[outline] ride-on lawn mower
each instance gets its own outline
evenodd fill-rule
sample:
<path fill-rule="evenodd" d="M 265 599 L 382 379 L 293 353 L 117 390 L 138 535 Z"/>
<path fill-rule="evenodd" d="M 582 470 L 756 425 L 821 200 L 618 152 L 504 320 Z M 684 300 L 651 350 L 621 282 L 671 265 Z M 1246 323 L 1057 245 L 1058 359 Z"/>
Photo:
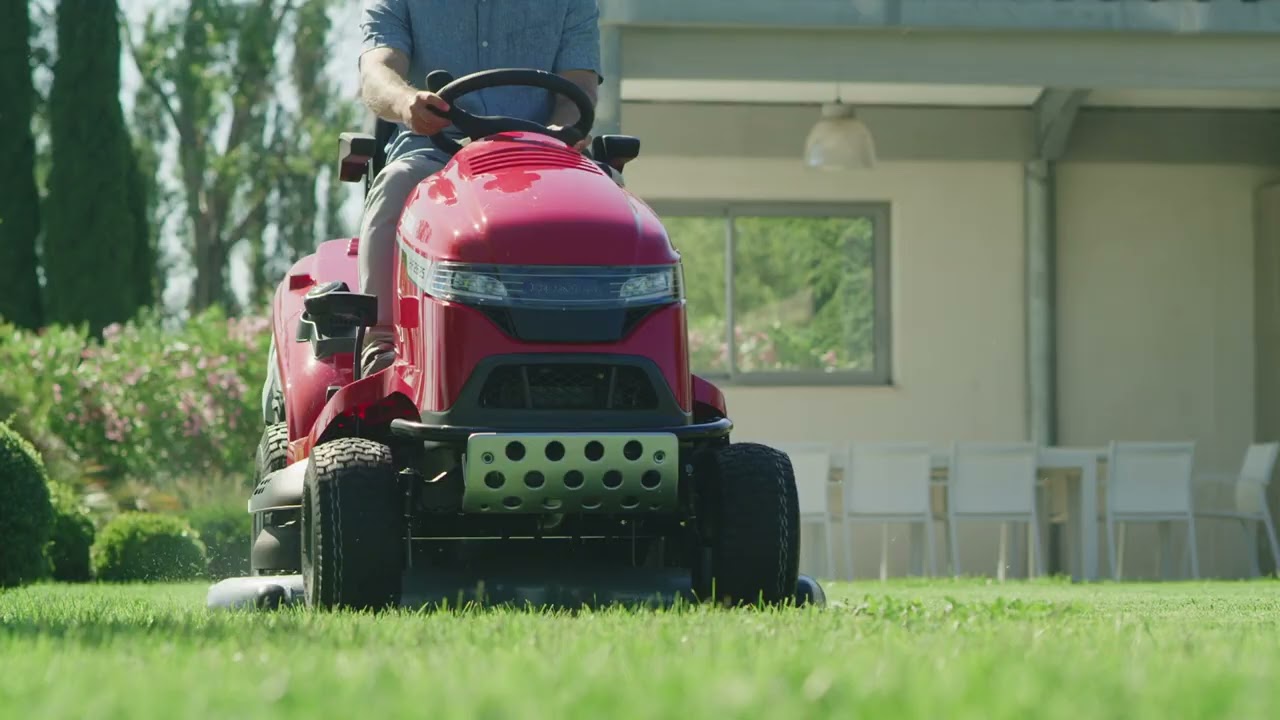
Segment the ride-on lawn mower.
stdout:
<path fill-rule="evenodd" d="M 377 298 L 356 293 L 358 238 L 327 241 L 292 267 L 277 289 L 273 306 L 273 378 L 264 394 L 266 422 L 249 509 L 253 519 L 252 577 L 225 580 L 209 590 L 210 607 L 304 603 L 320 608 L 365 608 L 463 602 L 575 605 L 689 598 L 732 604 L 822 603 L 822 588 L 797 572 L 800 546 L 797 491 L 788 455 L 758 444 L 733 444 L 722 393 L 690 372 L 680 259 L 657 216 L 615 179 L 640 150 L 637 138 L 598 136 L 588 156 L 571 146 L 591 131 L 595 115 L 586 93 L 556 74 L 516 69 L 481 72 L 455 80 L 437 71 L 427 85 L 452 106 L 447 118 L 471 140 L 464 145 L 442 135 L 432 139 L 452 160 L 411 194 L 399 224 L 393 361 L 365 377 L 361 360 L 366 330 L 377 322 Z M 574 128 L 551 128 L 515 118 L 475 116 L 457 107 L 458 98 L 483 88 L 526 85 L 569 97 L 581 111 Z M 381 122 L 377 136 L 344 134 L 339 145 L 342 179 L 367 185 L 381 168 L 390 125 Z"/>

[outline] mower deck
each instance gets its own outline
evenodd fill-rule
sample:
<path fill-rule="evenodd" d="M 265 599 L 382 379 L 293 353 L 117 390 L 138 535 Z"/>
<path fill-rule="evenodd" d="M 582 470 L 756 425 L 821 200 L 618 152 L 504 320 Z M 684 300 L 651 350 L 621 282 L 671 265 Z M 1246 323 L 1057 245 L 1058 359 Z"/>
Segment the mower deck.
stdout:
<path fill-rule="evenodd" d="M 498 577 L 491 575 L 484 578 L 457 572 L 407 572 L 403 578 L 401 607 L 455 607 L 467 603 L 563 608 L 601 607 L 610 605 L 668 607 L 681 600 L 690 602 L 693 597 L 687 572 L 628 569 L 610 573 L 594 569 L 588 572 L 566 569 L 550 577 L 542 571 L 527 573 L 509 571 Z M 213 585 L 207 593 L 208 609 L 272 609 L 305 604 L 302 575 L 229 578 Z M 825 593 L 817 581 L 801 574 L 797 585 L 796 604 L 826 606 Z"/>

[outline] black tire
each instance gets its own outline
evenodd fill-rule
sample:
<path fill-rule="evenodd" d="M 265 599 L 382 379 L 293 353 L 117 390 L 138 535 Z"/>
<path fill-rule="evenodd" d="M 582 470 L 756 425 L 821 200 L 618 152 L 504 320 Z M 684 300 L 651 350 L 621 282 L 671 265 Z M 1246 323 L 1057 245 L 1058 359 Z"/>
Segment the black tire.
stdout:
<path fill-rule="evenodd" d="M 270 473 L 282 469 L 286 466 L 289 440 L 287 424 L 282 422 L 269 425 L 265 428 L 260 440 L 255 461 L 255 468 L 256 472 L 255 485 Z"/>
<path fill-rule="evenodd" d="M 399 603 L 404 557 L 404 510 L 389 447 L 361 438 L 342 438 L 318 446 L 309 461 L 305 478 L 301 514 L 301 564 L 307 606 L 320 608 L 381 609 Z"/>
<path fill-rule="evenodd" d="M 708 550 L 706 562 L 694 562 L 695 590 L 700 597 L 728 605 L 783 604 L 796 601 L 800 546 L 798 496 L 790 458 L 784 453 L 759 444 L 740 443 L 709 448 L 701 457 L 696 472 L 701 476 L 700 529 L 703 547 Z"/>

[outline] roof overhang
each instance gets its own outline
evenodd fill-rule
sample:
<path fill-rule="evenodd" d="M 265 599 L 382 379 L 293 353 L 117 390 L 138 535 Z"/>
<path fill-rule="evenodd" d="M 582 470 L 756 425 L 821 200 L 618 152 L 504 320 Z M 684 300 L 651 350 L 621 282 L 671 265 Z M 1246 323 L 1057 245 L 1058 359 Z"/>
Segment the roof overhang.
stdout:
<path fill-rule="evenodd" d="M 1189 33 L 1272 34 L 1280 32 L 1280 3 L 1241 0 L 784 0 L 600 0 L 603 24 L 642 27 L 796 29 L 829 29 L 1083 31 L 1183 34 Z"/>
<path fill-rule="evenodd" d="M 1280 3 L 1242 0 L 785 0 L 601 0 L 602 21 L 627 89 L 620 94 L 631 100 L 719 100 L 729 102 L 821 102 L 833 98 L 839 85 L 845 99 L 859 103 L 1026 106 L 1045 88 L 1092 89 L 1091 104 L 1126 104 L 1137 91 L 1153 106 L 1274 107 L 1280 90 L 1280 55 L 1275 49 L 1280 30 Z"/>

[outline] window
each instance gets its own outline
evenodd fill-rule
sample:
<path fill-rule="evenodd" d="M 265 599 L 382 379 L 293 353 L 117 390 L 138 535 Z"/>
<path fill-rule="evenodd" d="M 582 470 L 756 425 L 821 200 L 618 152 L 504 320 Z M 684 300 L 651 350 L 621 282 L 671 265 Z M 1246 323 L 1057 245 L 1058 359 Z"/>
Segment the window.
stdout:
<path fill-rule="evenodd" d="M 853 384 L 888 384 L 889 374 L 888 211 L 884 206 L 655 205 L 682 257 L 688 306 L 691 363 L 695 372 L 705 377 L 760 384 L 846 383 Z"/>

